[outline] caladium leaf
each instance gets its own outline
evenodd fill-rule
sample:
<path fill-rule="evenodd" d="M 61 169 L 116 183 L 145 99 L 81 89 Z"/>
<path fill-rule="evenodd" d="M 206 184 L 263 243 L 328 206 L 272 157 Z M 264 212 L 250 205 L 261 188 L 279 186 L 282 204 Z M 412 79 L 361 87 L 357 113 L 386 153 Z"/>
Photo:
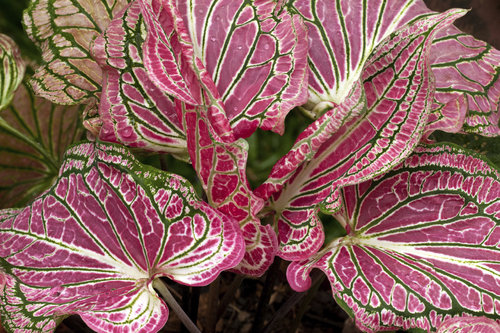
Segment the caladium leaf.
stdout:
<path fill-rule="evenodd" d="M 370 1 L 354 0 L 294 0 L 293 6 L 303 18 L 308 28 L 309 42 L 309 102 L 303 107 L 315 117 L 338 104 L 342 103 L 356 81 L 360 79 L 363 68 L 370 55 L 386 37 L 410 21 L 429 11 L 421 0 L 412 0 L 408 1 L 398 0 L 391 1 L 381 0 Z"/>
<path fill-rule="evenodd" d="M 99 117 L 91 120 L 103 123 L 98 134 L 101 140 L 120 143 L 132 147 L 139 147 L 151 150 L 173 153 L 179 155 L 187 155 L 185 135 L 176 113 L 175 106 L 172 98 L 163 93 L 150 79 L 144 67 L 142 46 L 146 30 L 139 2 L 133 1 L 125 11 L 115 17 L 111 22 L 103 35 L 95 40 L 93 52 L 104 73 L 103 89 L 99 107 Z"/>
<path fill-rule="evenodd" d="M 183 115 L 184 126 L 189 129 L 187 134 L 189 151 L 192 163 L 199 177 L 210 203 L 220 211 L 233 218 L 239 223 L 245 240 L 246 252 L 241 263 L 233 270 L 237 272 L 253 276 L 262 276 L 272 263 L 277 250 L 277 242 L 276 235 L 270 225 L 261 225 L 257 214 L 263 206 L 263 201 L 252 193 L 247 181 L 245 171 L 248 147 L 246 141 L 240 139 L 231 143 L 224 143 L 214 131 L 202 107 L 195 107 L 179 102 Z"/>
<path fill-rule="evenodd" d="M 354 118 L 331 135 L 323 136 L 315 128 L 326 125 L 328 121 L 339 122 L 335 118 L 319 119 L 306 130 L 308 137 L 300 137 L 290 153 L 281 159 L 274 167 L 269 178 L 256 192 L 261 197 L 270 200 L 270 208 L 276 212 L 275 225 L 279 232 L 280 250 L 279 255 L 285 259 L 292 260 L 304 259 L 319 250 L 324 237 L 321 224 L 317 216 L 318 205 L 328 198 L 329 210 L 334 211 L 339 208 L 338 191 L 339 187 L 369 179 L 392 168 L 409 155 L 419 141 L 426 122 L 434 88 L 429 68 L 428 55 L 435 31 L 450 23 L 458 17 L 464 14 L 464 10 L 454 10 L 441 14 L 428 16 L 400 29 L 380 44 L 367 62 L 362 76 L 366 99 L 366 112 Z M 362 102 L 347 101 L 340 105 L 351 105 L 356 109 Z M 352 97 L 362 98 L 363 94 L 355 94 L 355 88 Z M 307 151 L 307 160 L 301 155 L 303 150 Z M 342 110 L 340 116 L 351 114 Z"/>
<path fill-rule="evenodd" d="M 24 209 L 0 211 L 0 258 L 1 270 L 0 311 L 4 326 L 12 330 L 51 332 L 62 316 L 78 313 L 90 327 L 99 332 L 121 331 L 157 332 L 167 320 L 168 309 L 151 288 L 154 278 L 165 276 L 181 283 L 195 286 L 206 285 L 215 279 L 220 272 L 238 264 L 244 252 L 243 240 L 239 228 L 233 221 L 197 198 L 191 185 L 183 178 L 141 164 L 123 147 L 96 142 L 77 145 L 68 150 L 57 181 L 53 187 Z"/>
<path fill-rule="evenodd" d="M 484 317 L 456 317 L 447 320 L 441 325 L 437 331 L 437 333 L 500 333 L 500 324 L 494 320 Z"/>
<path fill-rule="evenodd" d="M 441 132 L 434 132 L 430 138 L 432 140 L 436 142 L 442 142 L 453 143 L 482 155 L 492 162 L 498 167 L 500 167 L 500 139 L 497 137 L 487 137 L 476 134 L 451 133 Z"/>
<path fill-rule="evenodd" d="M 79 118 L 82 107 L 78 106 L 57 106 L 42 98 L 35 96 L 25 80 L 18 88 L 11 103 L 8 108 L 0 112 L 0 175 L 0 208 L 23 206 L 41 192 L 49 188 L 57 176 L 63 153 L 69 145 L 80 139 L 82 132 Z"/>
<path fill-rule="evenodd" d="M 178 114 L 186 133 L 188 149 L 191 161 L 212 206 L 234 219 L 240 224 L 246 244 L 246 252 L 242 261 L 235 270 L 242 273 L 254 276 L 261 276 L 273 261 L 277 245 L 276 236 L 270 226 L 262 226 L 256 215 L 263 205 L 263 201 L 253 195 L 246 178 L 245 170 L 248 146 L 243 139 L 235 140 L 229 122 L 224 113 L 223 105 L 216 88 L 201 61 L 196 55 L 183 21 L 173 1 L 153 0 L 151 5 L 141 0 L 144 16 L 148 24 L 149 55 L 152 63 L 160 64 L 165 70 L 159 71 L 149 68 L 151 75 L 159 80 L 163 89 L 177 97 L 176 101 Z M 182 68 L 182 76 L 175 75 L 175 68 Z M 185 102 L 193 100 L 195 105 Z M 180 83 L 175 85 L 175 80 Z"/>
<path fill-rule="evenodd" d="M 489 136 L 496 136 L 500 134 L 498 123 L 500 119 L 499 107 L 500 103 L 500 52 L 484 42 L 477 40 L 454 27 L 450 26 L 440 31 L 436 37 L 431 53 L 432 70 L 436 79 L 436 88 L 435 103 L 430 118 L 430 123 L 426 131 L 431 132 L 436 129 L 452 132 L 462 131 Z"/>
<path fill-rule="evenodd" d="M 194 52 L 201 60 L 210 74 L 225 105 L 226 114 L 230 121 L 236 137 L 248 137 L 259 127 L 283 134 L 285 116 L 294 107 L 307 102 L 307 55 L 308 47 L 307 32 L 300 16 L 289 11 L 282 1 L 267 0 L 263 1 L 223 0 L 224 1 L 190 0 L 191 1 L 178 1 L 178 7 L 184 19 L 194 45 Z"/>
<path fill-rule="evenodd" d="M 124 8 L 129 0 L 91 0 L 87 1 L 69 0 L 33 0 L 24 15 L 24 24 L 29 37 L 42 49 L 44 65 L 40 67 L 32 78 L 31 83 L 36 94 L 59 104 L 76 104 L 96 95 L 100 90 L 102 75 L 100 68 L 92 58 L 90 52 L 90 45 L 93 40 L 102 33 L 114 15 Z"/>
<path fill-rule="evenodd" d="M 144 63 L 152 80 L 158 87 L 178 100 L 196 106 L 202 106 L 207 109 L 207 114 L 212 127 L 224 142 L 234 142 L 234 134 L 225 113 L 224 106 L 216 87 L 201 60 L 194 54 L 193 45 L 182 18 L 173 0 L 156 0 L 150 1 L 138 0 L 141 6 L 141 10 L 147 27 L 146 45 L 144 47 Z M 183 118 L 182 113 L 178 108 L 179 119 Z M 184 129 L 187 133 L 189 129 Z"/>
<path fill-rule="evenodd" d="M 310 284 L 309 272 L 314 268 L 322 269 L 330 280 L 335 298 L 354 316 L 357 324 L 368 332 L 391 329 L 417 327 L 427 330 L 435 330 L 445 319 L 466 314 L 498 318 L 500 299 L 500 250 L 499 246 L 500 206 L 500 172 L 477 155 L 454 146 L 437 145 L 417 148 L 415 153 L 394 169 L 377 179 L 343 189 L 344 211 L 338 220 L 345 221 L 348 236 L 334 239 L 319 252 L 308 260 L 292 263 L 288 269 L 287 276 L 292 287 L 297 290 L 307 289 Z"/>
<path fill-rule="evenodd" d="M 17 88 L 23 79 L 25 70 L 25 63 L 21 57 L 20 50 L 12 39 L 6 35 L 0 33 L 0 106 L 0 110 L 4 109 L 11 101 Z"/>

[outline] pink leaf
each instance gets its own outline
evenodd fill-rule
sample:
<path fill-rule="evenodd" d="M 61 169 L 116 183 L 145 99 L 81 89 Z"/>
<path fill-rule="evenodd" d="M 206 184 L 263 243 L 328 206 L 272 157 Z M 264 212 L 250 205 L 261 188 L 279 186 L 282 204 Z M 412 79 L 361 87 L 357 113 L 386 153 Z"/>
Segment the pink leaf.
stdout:
<path fill-rule="evenodd" d="M 175 110 L 175 104 L 171 97 L 167 95 L 152 82 L 143 64 L 143 41 L 141 36 L 146 34 L 145 22 L 141 13 L 141 7 L 138 1 L 133 1 L 125 11 L 115 17 L 111 22 L 103 35 L 95 40 L 93 48 L 94 56 L 103 70 L 104 78 L 102 94 L 99 105 L 99 119 L 92 118 L 91 122 L 99 122 L 101 126 L 98 135 L 101 140 L 119 143 L 132 147 L 139 147 L 150 150 L 173 153 L 181 156 L 187 154 L 185 135 Z"/>
<path fill-rule="evenodd" d="M 209 1 L 205 0 L 191 0 L 179 4 L 179 8 L 194 44 L 194 54 L 201 59 L 214 82 L 225 106 L 226 113 L 231 123 L 236 137 L 248 137 L 259 127 L 283 134 L 285 116 L 293 107 L 303 104 L 307 99 L 307 58 L 308 44 L 306 30 L 299 15 L 293 14 L 279 1 L 264 0 L 250 3 L 242 0 Z"/>
<path fill-rule="evenodd" d="M 310 137 L 301 136 L 289 154 L 280 160 L 273 169 L 269 178 L 256 192 L 261 197 L 270 201 L 269 207 L 275 211 L 275 226 L 279 232 L 280 250 L 279 255 L 288 260 L 298 260 L 307 258 L 318 250 L 324 238 L 321 223 L 316 214 L 321 203 L 329 210 L 333 212 L 339 208 L 339 187 L 354 184 L 371 178 L 392 168 L 409 155 L 419 141 L 426 122 L 434 89 L 428 66 L 428 56 L 433 36 L 436 30 L 450 23 L 465 12 L 456 10 L 437 15 L 428 16 L 402 28 L 381 43 L 368 60 L 363 71 L 364 96 L 356 92 L 356 87 L 351 93 L 352 99 L 366 97 L 366 101 L 348 100 L 330 112 L 335 115 L 337 111 L 341 120 L 359 114 L 346 124 L 327 113 L 304 132 Z M 317 128 L 326 127 L 329 121 L 333 124 L 325 135 Z M 366 109 L 364 113 L 358 109 L 366 103 Z"/>
<path fill-rule="evenodd" d="M 118 330 L 140 332 L 156 332 L 164 325 L 169 311 L 152 289 L 151 284 L 156 277 L 165 276 L 181 283 L 196 286 L 206 285 L 215 279 L 220 272 L 240 263 L 244 250 L 241 233 L 234 222 L 196 197 L 190 184 L 179 176 L 169 174 L 141 164 L 124 148 L 111 145 L 86 143 L 72 147 L 67 153 L 57 181 L 52 188 L 38 198 L 29 206 L 23 209 L 0 211 L 0 263 L 1 267 L 0 312 L 7 329 L 52 331 L 61 316 L 77 313 L 94 329 L 101 333 Z"/>
<path fill-rule="evenodd" d="M 431 132 L 437 129 L 449 132 L 456 132 L 460 130 L 487 136 L 496 136 L 500 134 L 498 123 L 500 119 L 499 109 L 500 101 L 500 52 L 484 42 L 477 40 L 454 27 L 450 26 L 439 32 L 431 50 L 432 69 L 436 79 L 436 91 L 435 100 L 428 127 L 425 132 Z"/>
<path fill-rule="evenodd" d="M 500 333 L 500 327 L 499 323 L 494 320 L 484 317 L 454 317 L 443 322 L 436 333 Z"/>
<path fill-rule="evenodd" d="M 186 29 L 178 11 L 172 3 L 155 0 L 150 7 L 143 1 L 144 13 L 154 22 L 171 22 L 175 27 L 172 34 L 157 32 L 158 36 L 171 36 L 171 38 L 158 40 L 155 45 L 160 45 L 155 51 L 159 57 L 163 54 L 162 50 L 175 50 L 175 59 L 180 59 L 184 77 L 192 78 L 188 87 L 190 96 L 197 102 L 193 106 L 180 99 L 176 100 L 178 113 L 186 132 L 188 150 L 194 168 L 207 195 L 209 202 L 220 211 L 237 221 L 242 229 L 247 251 L 241 263 L 236 269 L 239 272 L 250 275 L 259 276 L 263 274 L 273 261 L 276 250 L 276 236 L 270 226 L 262 226 L 256 216 L 263 204 L 262 200 L 253 195 L 246 178 L 245 169 L 247 158 L 247 144 L 243 139 L 235 140 L 228 120 L 225 115 L 223 103 L 213 82 L 199 58 L 197 58 Z M 163 59 L 166 67 L 170 61 L 170 56 Z M 149 26 L 157 29 L 163 25 L 157 24 Z"/>
<path fill-rule="evenodd" d="M 427 331 L 434 330 L 450 317 L 463 314 L 498 318 L 500 299 L 500 251 L 499 247 L 500 205 L 500 172 L 487 162 L 467 151 L 444 145 L 417 148 L 414 154 L 384 176 L 343 189 L 344 211 L 336 217 L 345 222 L 348 235 L 333 240 L 314 256 L 301 262 L 294 262 L 289 266 L 287 275 L 292 288 L 301 292 L 310 286 L 310 272 L 314 267 L 323 270 L 330 281 L 335 298 L 351 310 L 359 327 L 368 332 L 418 327 Z"/>
<path fill-rule="evenodd" d="M 408 1 L 398 0 L 387 1 L 379 0 L 364 1 L 360 0 L 343 0 L 339 1 L 327 0 L 312 1 L 308 0 L 293 1 L 293 6 L 303 18 L 308 28 L 309 42 L 309 101 L 304 107 L 313 117 L 317 117 L 328 110 L 343 102 L 354 84 L 361 78 L 363 67 L 373 51 L 378 47 L 383 40 L 402 26 L 428 12 L 427 8 L 421 0 L 412 0 Z"/>

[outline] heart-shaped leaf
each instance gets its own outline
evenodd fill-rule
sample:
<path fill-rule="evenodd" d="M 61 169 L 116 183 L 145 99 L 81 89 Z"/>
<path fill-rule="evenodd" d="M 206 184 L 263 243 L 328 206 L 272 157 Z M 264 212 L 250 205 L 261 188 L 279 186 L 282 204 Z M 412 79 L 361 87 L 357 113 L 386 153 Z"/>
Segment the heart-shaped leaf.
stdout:
<path fill-rule="evenodd" d="M 181 283 L 195 286 L 206 285 L 215 279 L 220 272 L 238 264 L 244 253 L 244 243 L 238 227 L 233 221 L 197 198 L 191 185 L 183 178 L 141 164 L 123 147 L 98 143 L 85 143 L 73 147 L 67 152 L 57 183 L 25 209 L 0 211 L 0 299 L 0 311 L 4 326 L 11 330 L 50 332 L 65 315 L 78 313 L 91 328 L 99 332 L 117 331 L 156 332 L 163 326 L 169 311 L 152 289 L 153 280 L 163 275 Z"/>
<path fill-rule="evenodd" d="M 230 121 L 236 137 L 249 137 L 258 127 L 280 133 L 284 131 L 284 120 L 288 112 L 294 107 L 307 102 L 307 55 L 308 47 L 307 32 L 300 16 L 289 12 L 283 1 L 266 0 L 262 1 L 224 0 L 220 1 L 190 0 L 178 4 L 194 45 L 194 53 L 200 58 L 216 85 L 225 107 L 226 114 Z"/>
<path fill-rule="evenodd" d="M 317 215 L 319 204 L 328 199 L 328 209 L 333 212 L 338 209 L 340 203 L 338 189 L 342 186 L 367 180 L 392 168 L 409 155 L 418 143 L 425 125 L 433 96 L 434 87 L 430 76 L 428 56 L 435 31 L 449 24 L 464 14 L 464 10 L 454 10 L 442 14 L 430 15 L 402 28 L 381 43 L 367 62 L 362 77 L 365 94 L 351 93 L 352 97 L 361 98 L 366 95 L 366 111 L 343 126 L 332 134 L 324 136 L 316 131 L 317 127 L 325 126 L 330 122 L 343 124 L 334 117 L 321 118 L 309 127 L 307 140 L 314 143 L 305 149 L 316 149 L 308 152 L 306 161 L 300 154 L 306 138 L 301 137 L 292 150 L 275 165 L 268 180 L 255 192 L 261 197 L 270 200 L 270 208 L 275 211 L 275 227 L 279 230 L 280 256 L 288 260 L 298 260 L 307 258 L 321 247 L 324 237 L 321 223 Z M 347 110 L 358 108 L 364 102 L 345 101 L 339 108 L 340 117 L 351 114 Z M 292 167 L 287 167 L 292 160 Z"/>
<path fill-rule="evenodd" d="M 496 136 L 500 134 L 500 130 L 498 125 L 500 118 L 499 108 L 500 104 L 500 52 L 484 42 L 477 40 L 454 27 L 450 26 L 438 33 L 431 51 L 432 70 L 436 79 L 436 90 L 435 101 L 429 121 L 428 132 L 438 129 L 450 132 L 464 131 L 489 136 Z"/>
<path fill-rule="evenodd" d="M 30 87 L 25 81 L 18 88 L 11 103 L 8 108 L 0 112 L 0 174 L 0 208 L 15 207 L 20 207 L 51 186 L 57 176 L 63 153 L 69 145 L 80 139 L 83 133 L 79 118 L 82 107 L 78 106 L 57 106 L 43 98 L 35 97 Z"/>
<path fill-rule="evenodd" d="M 173 2 L 164 3 L 158 0 L 153 0 L 150 7 L 146 2 L 142 2 L 144 17 L 149 20 L 148 29 L 155 30 L 151 32 L 151 46 L 156 46 L 147 53 L 153 58 L 152 63 L 162 64 L 165 69 L 183 68 L 182 76 L 170 76 L 171 71 L 155 72 L 150 69 L 151 76 L 158 77 L 167 91 L 180 98 L 176 100 L 178 113 L 186 133 L 188 149 L 192 164 L 208 197 L 209 202 L 220 211 L 233 218 L 240 224 L 246 244 L 246 253 L 241 263 L 235 270 L 248 275 L 259 276 L 263 274 L 273 261 L 277 246 L 276 235 L 270 226 L 262 226 L 256 215 L 263 206 L 263 202 L 252 193 L 247 181 L 245 171 L 248 146 L 243 139 L 235 140 L 228 120 L 225 115 L 222 102 L 215 86 L 201 61 L 196 55 L 183 21 Z M 185 87 L 185 89 L 176 89 L 173 79 L 181 81 L 178 87 Z M 190 99 L 195 100 L 195 106 L 185 102 Z M 172 27 L 159 22 L 171 22 Z"/>
<path fill-rule="evenodd" d="M 99 118 L 91 120 L 103 123 L 98 134 L 101 140 L 120 143 L 132 147 L 139 147 L 151 150 L 173 153 L 179 155 L 187 155 L 185 135 L 177 116 L 173 99 L 165 94 L 150 79 L 144 67 L 142 46 L 144 42 L 143 37 L 147 33 L 139 1 L 134 1 L 127 9 L 112 20 L 102 37 L 98 37 L 94 43 L 93 52 L 104 73 L 103 89 L 99 107 Z"/>
<path fill-rule="evenodd" d="M 6 35 L 0 33 L 0 106 L 0 110 L 4 109 L 11 101 L 17 88 L 23 79 L 25 70 L 25 64 L 21 57 L 20 50 L 12 39 Z"/>
<path fill-rule="evenodd" d="M 354 316 L 358 326 L 368 332 L 391 329 L 417 327 L 426 330 L 435 330 L 445 319 L 466 314 L 498 318 L 500 299 L 500 250 L 499 246 L 500 208 L 500 172 L 489 163 L 478 156 L 454 146 L 438 145 L 416 148 L 415 153 L 394 169 L 377 179 L 343 189 L 344 212 L 337 219 L 346 223 L 347 236 L 334 239 L 309 260 L 291 263 L 287 275 L 292 288 L 302 291 L 310 286 L 309 272 L 314 268 L 322 269 L 329 279 L 336 300 Z"/>
<path fill-rule="evenodd" d="M 111 20 L 113 16 L 125 7 L 129 0 L 90 0 L 86 1 L 72 0 L 33 0 L 24 15 L 24 24 L 29 37 L 42 49 L 44 65 L 39 68 L 31 79 L 31 83 L 36 94 L 59 104 L 74 104 L 82 102 L 91 97 L 95 97 L 101 88 L 102 74 L 100 68 L 92 58 L 90 52 L 90 45 L 93 40 L 102 33 Z"/>

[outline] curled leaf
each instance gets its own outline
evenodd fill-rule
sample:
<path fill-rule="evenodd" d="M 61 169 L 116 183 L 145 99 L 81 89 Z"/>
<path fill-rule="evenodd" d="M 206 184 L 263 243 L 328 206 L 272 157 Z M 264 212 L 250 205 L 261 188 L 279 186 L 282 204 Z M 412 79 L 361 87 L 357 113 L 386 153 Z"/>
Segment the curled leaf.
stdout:
<path fill-rule="evenodd" d="M 456 317 L 444 321 L 437 331 L 437 333 L 500 333 L 500 324 L 494 320 L 484 317 Z"/>
<path fill-rule="evenodd" d="M 156 48 L 150 51 L 152 57 L 166 68 L 175 68 L 180 65 L 184 70 L 182 77 L 176 76 L 169 77 L 169 72 L 156 72 L 150 75 L 158 75 L 167 91 L 177 95 L 177 111 L 186 132 L 187 143 L 190 159 L 211 204 L 219 210 L 239 223 L 245 240 L 246 252 L 242 262 L 234 269 L 241 273 L 256 276 L 261 276 L 272 263 L 276 250 L 276 235 L 270 226 L 262 226 L 256 215 L 264 203 L 252 193 L 247 181 L 245 171 L 248 147 L 244 139 L 235 139 L 217 90 L 201 61 L 197 56 L 181 16 L 172 2 L 165 3 L 155 0 L 149 7 L 146 2 L 142 2 L 143 12 L 149 22 L 148 27 L 153 30 L 151 40 Z M 186 86 L 182 89 L 177 91 L 169 78 L 174 78 L 180 81 L 178 88 Z M 168 25 L 161 26 L 160 22 L 171 22 L 173 28 Z M 195 100 L 194 105 L 187 103 L 189 99 Z M 176 64 L 173 59 L 180 59 Z M 190 84 L 183 85 L 183 81 Z"/>
<path fill-rule="evenodd" d="M 500 116 L 499 110 L 500 104 L 500 52 L 488 44 L 462 32 L 455 27 L 451 26 L 439 32 L 431 50 L 431 67 L 436 79 L 436 89 L 435 100 L 428 127 L 425 132 L 431 132 L 437 129 L 452 132 L 462 131 L 479 134 L 486 136 L 496 136 L 500 134 L 499 124 Z"/>
<path fill-rule="evenodd" d="M 315 267 L 324 271 L 330 281 L 335 299 L 353 315 L 358 326 L 367 332 L 416 327 L 429 331 L 434 330 L 450 317 L 468 315 L 498 318 L 500 297 L 500 251 L 499 246 L 500 208 L 500 172 L 488 162 L 469 152 L 452 146 L 438 145 L 417 148 L 414 154 L 384 176 L 357 185 L 344 188 L 342 194 L 345 210 L 337 218 L 345 223 L 348 236 L 335 238 L 312 258 L 290 264 L 287 274 L 291 286 L 300 292 L 310 286 L 309 272 Z"/>
<path fill-rule="evenodd" d="M 0 108 L 1 110 L 8 106 L 12 99 L 17 88 L 24 78 L 25 68 L 25 63 L 21 57 L 20 50 L 12 39 L 6 35 L 0 33 Z"/>
<path fill-rule="evenodd" d="M 191 185 L 183 178 L 140 164 L 125 148 L 99 143 L 85 143 L 73 147 L 67 152 L 56 184 L 24 209 L 0 211 L 0 299 L 0 312 L 4 326 L 11 330 L 52 332 L 57 322 L 66 315 L 76 313 L 92 328 L 99 332 L 117 331 L 156 332 L 164 325 L 168 315 L 168 308 L 152 289 L 153 280 L 163 275 L 181 283 L 196 286 L 206 285 L 215 279 L 220 272 L 238 264 L 244 253 L 243 240 L 239 228 L 233 221 L 197 198 Z"/>

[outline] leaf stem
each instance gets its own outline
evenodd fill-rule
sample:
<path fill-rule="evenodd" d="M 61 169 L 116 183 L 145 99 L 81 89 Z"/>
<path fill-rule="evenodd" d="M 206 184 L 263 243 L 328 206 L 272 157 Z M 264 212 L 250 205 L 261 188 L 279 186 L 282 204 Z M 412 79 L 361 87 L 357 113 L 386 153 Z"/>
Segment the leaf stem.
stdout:
<path fill-rule="evenodd" d="M 269 322 L 262 331 L 265 333 L 270 333 L 275 325 L 285 317 L 295 306 L 299 302 L 308 294 L 311 294 L 311 290 L 308 292 L 296 292 L 278 309 Z M 315 294 L 317 289 L 324 279 L 325 275 L 321 271 L 317 271 L 312 274 L 312 287 L 312 293 Z"/>
<path fill-rule="evenodd" d="M 234 277 L 233 281 L 225 293 L 221 301 L 220 302 L 219 307 L 217 313 L 217 320 L 219 320 L 227 309 L 230 302 L 234 299 L 236 292 L 241 285 L 242 281 L 244 280 L 244 276 L 239 274 L 238 274 Z"/>
<path fill-rule="evenodd" d="M 176 314 L 187 329 L 192 333 L 201 333 L 201 332 L 184 311 L 178 303 L 170 292 L 167 285 L 159 278 L 155 278 L 153 282 L 153 286 L 162 296 L 165 300 L 169 306 Z"/>
<path fill-rule="evenodd" d="M 280 258 L 276 257 L 273 263 L 268 270 L 267 275 L 258 306 L 254 321 L 251 330 L 252 333 L 257 333 L 261 331 L 267 308 L 268 309 L 270 297 L 274 287 L 275 283 L 279 278 L 280 268 L 281 262 Z"/>
<path fill-rule="evenodd" d="M 216 329 L 216 325 L 218 320 L 217 316 L 217 312 L 219 303 L 220 281 L 220 276 L 210 284 L 209 289 L 208 305 L 206 325 L 204 332 L 209 333 L 215 333 Z"/>
<path fill-rule="evenodd" d="M 347 225 L 347 221 L 343 214 L 339 213 L 334 215 L 333 215 L 336 220 L 337 220 L 345 229 Z"/>

